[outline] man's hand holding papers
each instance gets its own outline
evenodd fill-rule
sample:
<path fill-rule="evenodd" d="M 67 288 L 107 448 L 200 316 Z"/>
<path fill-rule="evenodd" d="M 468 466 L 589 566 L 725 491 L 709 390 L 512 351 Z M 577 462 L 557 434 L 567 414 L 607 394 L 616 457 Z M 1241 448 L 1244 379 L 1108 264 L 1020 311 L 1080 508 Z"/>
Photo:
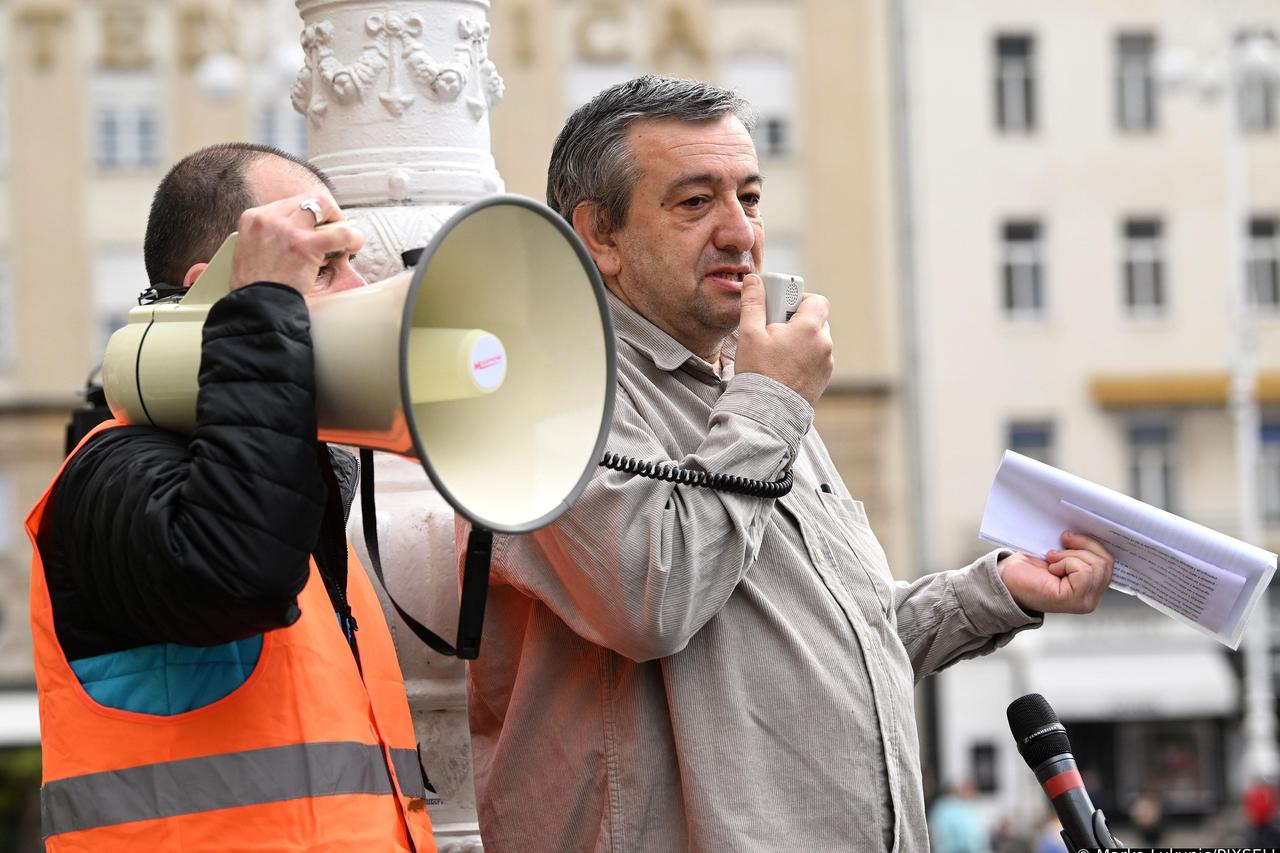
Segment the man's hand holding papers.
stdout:
<path fill-rule="evenodd" d="M 1114 573 L 1107 571 L 1107 581 L 1116 590 L 1134 595 L 1159 610 L 1210 635 L 1234 649 L 1238 646 L 1248 618 L 1276 571 L 1277 555 L 1019 454 L 1006 452 L 988 498 L 980 533 L 985 540 L 1032 554 L 1042 554 L 1055 582 L 1075 586 L 1080 568 L 1061 555 L 1076 554 L 1082 549 L 1097 553 L 1087 542 L 1115 555 Z M 1001 563 L 1007 586 L 1022 606 L 1027 607 L 1014 591 L 1015 585 L 1039 562 L 1029 557 L 1006 570 Z M 1089 535 L 1061 542 L 1076 551 L 1055 551 L 1063 528 Z M 1053 582 L 1042 578 L 1040 582 L 1052 587 Z M 1053 571 L 1057 562 L 1063 574 Z"/>
<path fill-rule="evenodd" d="M 1065 550 L 1049 550 L 1043 560 L 1024 553 L 1016 553 L 1001 560 L 998 567 L 1003 581 L 1017 604 L 1027 611 L 1085 614 L 1094 610 L 1111 581 L 1114 562 L 1111 555 L 1101 543 L 1086 535 L 1067 531 L 1062 534 L 1061 543 Z"/>

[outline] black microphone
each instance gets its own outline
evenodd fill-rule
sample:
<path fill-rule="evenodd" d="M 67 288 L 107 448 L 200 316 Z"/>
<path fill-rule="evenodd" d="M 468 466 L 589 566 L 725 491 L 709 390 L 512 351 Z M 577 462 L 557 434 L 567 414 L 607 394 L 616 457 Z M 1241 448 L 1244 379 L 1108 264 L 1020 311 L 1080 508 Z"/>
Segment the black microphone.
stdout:
<path fill-rule="evenodd" d="M 1041 695 L 1032 693 L 1014 700 L 1007 708 L 1007 718 L 1019 752 L 1036 776 L 1062 824 L 1062 838 L 1069 851 L 1104 849 L 1125 849 L 1113 836 L 1100 809 L 1095 809 L 1083 784 L 1065 729 L 1049 704 Z"/>

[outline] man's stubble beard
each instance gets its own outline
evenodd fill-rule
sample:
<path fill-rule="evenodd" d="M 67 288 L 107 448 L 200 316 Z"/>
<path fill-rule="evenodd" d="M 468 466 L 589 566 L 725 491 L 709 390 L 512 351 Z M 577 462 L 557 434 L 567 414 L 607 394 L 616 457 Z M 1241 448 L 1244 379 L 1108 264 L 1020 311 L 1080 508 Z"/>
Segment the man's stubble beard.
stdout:
<path fill-rule="evenodd" d="M 708 293 L 711 286 L 704 279 L 700 279 L 695 290 L 694 297 L 690 306 L 690 312 L 701 327 L 711 332 L 717 332 L 726 337 L 736 330 L 739 324 L 740 312 L 740 296 L 735 300 L 736 307 L 732 314 L 725 313 L 718 314 Z"/>
<path fill-rule="evenodd" d="M 749 255 L 721 255 L 711 258 L 700 258 L 694 276 L 692 294 L 680 288 L 671 288 L 673 277 L 671 270 L 653 260 L 662 257 L 662 248 L 646 240 L 637 255 L 646 259 L 642 265 L 633 265 L 637 274 L 634 278 L 638 291 L 644 294 L 647 305 L 643 306 L 641 313 L 647 314 L 650 309 L 655 309 L 662 322 L 655 325 L 667 324 L 679 342 L 688 348 L 702 348 L 715 337 L 715 348 L 738 328 L 740 316 L 740 296 L 732 299 L 733 310 L 722 309 L 718 314 L 712 286 L 706 280 L 702 272 L 723 264 L 748 263 L 754 272 L 756 266 Z"/>

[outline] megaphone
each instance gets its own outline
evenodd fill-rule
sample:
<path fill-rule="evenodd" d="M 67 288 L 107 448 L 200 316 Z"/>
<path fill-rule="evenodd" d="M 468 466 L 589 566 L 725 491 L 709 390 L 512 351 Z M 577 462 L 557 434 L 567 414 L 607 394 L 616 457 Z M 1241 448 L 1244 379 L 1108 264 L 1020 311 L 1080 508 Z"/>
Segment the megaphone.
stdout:
<path fill-rule="evenodd" d="M 411 270 L 365 287 L 309 298 L 320 440 L 394 453 L 418 460 L 443 498 L 479 530 L 523 534 L 544 527 L 566 511 L 586 486 L 601 456 L 611 421 L 615 390 L 615 346 L 603 284 L 592 260 L 576 234 L 554 211 L 526 197 L 499 194 L 464 207 L 441 227 Z M 120 420 L 188 433 L 194 430 L 203 323 L 211 305 L 228 292 L 236 239 L 232 234 L 180 302 L 139 306 L 109 341 L 104 360 L 103 385 L 112 414 Z"/>
<path fill-rule="evenodd" d="M 520 196 L 498 194 L 464 207 L 440 228 L 412 269 L 372 285 L 308 299 L 315 365 L 320 440 L 392 452 L 418 460 L 445 501 L 475 525 L 498 533 L 523 533 L 546 526 L 566 510 L 585 487 L 601 455 L 612 415 L 616 354 L 603 285 L 588 252 L 568 225 L 550 208 Z M 236 235 L 230 237 L 180 302 L 137 307 L 108 343 L 102 371 L 107 401 L 116 419 L 187 433 L 194 429 L 202 328 L 211 304 L 228 292 Z"/>

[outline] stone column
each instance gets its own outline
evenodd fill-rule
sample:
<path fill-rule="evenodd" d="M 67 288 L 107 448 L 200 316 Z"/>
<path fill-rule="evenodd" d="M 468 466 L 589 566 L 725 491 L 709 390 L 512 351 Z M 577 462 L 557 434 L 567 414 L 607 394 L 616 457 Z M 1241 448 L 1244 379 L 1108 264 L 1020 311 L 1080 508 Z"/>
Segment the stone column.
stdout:
<path fill-rule="evenodd" d="M 291 93 L 294 106 L 309 119 L 311 160 L 332 178 L 339 203 L 364 232 L 367 241 L 355 264 L 370 282 L 383 279 L 402 270 L 401 251 L 426 245 L 441 225 L 464 204 L 504 189 L 490 150 L 489 111 L 502 97 L 504 83 L 487 54 L 489 0 L 360 1 L 295 0 L 302 18 L 305 62 Z M 379 535 L 387 581 L 400 604 L 438 633 L 451 640 L 456 626 L 458 583 L 453 553 L 453 514 L 416 463 L 379 453 L 376 465 Z M 421 644 L 385 604 L 384 608 L 397 644 L 424 765 L 439 796 L 429 807 L 440 853 L 480 851 L 467 721 L 463 663 L 439 656 Z M 362 561 L 367 561 L 358 506 L 348 527 Z"/>

